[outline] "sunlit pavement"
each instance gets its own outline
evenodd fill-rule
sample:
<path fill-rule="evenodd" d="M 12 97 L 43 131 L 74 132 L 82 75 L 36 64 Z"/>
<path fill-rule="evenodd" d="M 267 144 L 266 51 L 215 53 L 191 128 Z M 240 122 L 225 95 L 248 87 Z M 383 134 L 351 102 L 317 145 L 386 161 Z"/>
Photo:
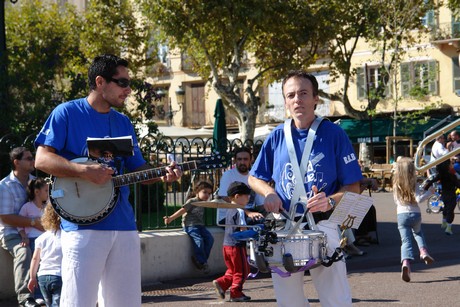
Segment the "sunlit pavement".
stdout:
<path fill-rule="evenodd" d="M 379 244 L 360 248 L 368 253 L 363 256 L 355 256 L 347 261 L 354 306 L 457 306 L 460 298 L 459 290 L 460 286 L 460 212 L 456 208 L 456 220 L 453 226 L 454 236 L 446 236 L 440 228 L 441 214 L 429 214 L 425 212 L 426 207 L 422 207 L 423 229 L 430 253 L 436 260 L 433 265 L 427 266 L 416 258 L 412 266 L 411 282 L 407 283 L 401 280 L 400 269 L 400 239 L 396 221 L 396 210 L 393 200 L 393 193 L 373 193 L 374 203 L 377 211 Z M 218 300 L 211 281 L 219 275 L 200 278 L 165 282 L 149 288 L 143 295 L 143 306 L 176 306 L 231 305 L 240 304 L 244 306 L 276 306 L 271 280 L 267 274 L 259 274 L 258 278 L 248 280 L 244 286 L 245 294 L 252 297 L 251 302 L 241 303 L 234 303 Z M 309 297 L 311 306 L 320 306 L 318 298 L 310 277 L 305 275 L 305 291 Z"/>

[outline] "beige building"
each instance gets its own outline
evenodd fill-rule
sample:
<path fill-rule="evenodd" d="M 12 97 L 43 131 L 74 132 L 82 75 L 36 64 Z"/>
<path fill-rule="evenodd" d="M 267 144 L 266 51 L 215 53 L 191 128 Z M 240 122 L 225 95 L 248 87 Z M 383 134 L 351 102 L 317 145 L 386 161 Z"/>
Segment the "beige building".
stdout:
<path fill-rule="evenodd" d="M 442 7 L 437 11 L 428 12 L 423 21 L 430 33 L 425 35 L 419 44 L 412 46 L 403 46 L 405 54 L 402 61 L 393 74 L 386 92 L 387 98 L 378 104 L 377 113 L 391 113 L 395 111 L 405 111 L 418 110 L 430 105 L 435 108 L 444 108 L 446 112 L 439 112 L 440 116 L 449 113 L 458 114 L 460 105 L 460 72 L 459 63 L 460 41 L 460 19 L 455 19 L 448 8 Z M 149 79 L 163 96 L 162 100 L 157 106 L 159 113 L 154 119 L 161 125 L 171 125 L 195 128 L 212 125 L 214 121 L 214 111 L 215 103 L 218 98 L 210 83 L 203 80 L 193 72 L 191 65 L 186 56 L 176 51 L 171 51 L 163 46 L 159 49 L 161 62 L 156 68 L 159 77 Z M 378 55 L 370 45 L 360 42 L 353 58 L 353 66 L 359 70 L 349 89 L 349 97 L 353 107 L 359 110 L 367 106 L 367 88 L 373 89 L 381 77 L 381 70 Z M 258 120 L 260 124 L 281 121 L 285 115 L 284 106 L 279 83 L 273 83 L 260 92 L 262 101 L 267 102 L 271 108 L 265 109 L 265 103 L 259 113 Z M 322 67 L 316 66 L 312 69 L 317 76 L 321 87 L 326 93 L 334 93 L 343 89 L 343 78 L 329 83 L 329 72 Z M 316 108 L 319 115 L 333 117 L 347 117 L 342 102 L 325 100 Z M 245 69 L 241 75 L 241 88 L 246 85 L 247 79 L 253 77 L 257 72 L 251 64 L 250 57 L 248 57 Z M 59 0 L 73 3 L 80 9 L 84 9 L 87 0 Z M 236 125 L 236 118 L 227 113 L 227 124 Z M 359 140 L 351 138 L 356 144 L 366 139 Z M 386 135 L 392 135 L 391 128 Z M 385 141 L 380 138 L 377 142 Z"/>
<path fill-rule="evenodd" d="M 451 107 L 454 113 L 459 112 L 460 102 L 460 72 L 459 63 L 460 41 L 460 20 L 455 20 L 449 9 L 443 7 L 437 12 L 430 12 L 424 20 L 431 33 L 424 36 L 419 44 L 412 46 L 404 46 L 404 58 L 393 74 L 387 90 L 387 98 L 378 105 L 377 113 L 390 113 L 396 111 L 405 111 L 421 109 L 430 105 L 439 108 Z M 167 53 L 164 64 L 165 74 L 161 77 L 152 80 L 154 84 L 167 90 L 168 95 L 165 99 L 165 105 L 170 102 L 174 113 L 173 124 L 178 126 L 199 127 L 212 124 L 215 101 L 218 97 L 209 84 L 202 80 L 191 71 L 186 59 L 179 53 Z M 361 41 L 353 58 L 353 65 L 358 69 L 358 73 L 350 88 L 349 97 L 354 108 L 360 110 L 367 104 L 367 85 L 371 89 L 375 86 L 381 77 L 380 72 L 379 54 L 374 52 L 371 46 Z M 258 120 L 262 123 L 282 118 L 283 112 L 279 112 L 282 103 L 281 90 L 278 84 L 273 84 L 262 93 L 263 100 L 276 107 L 278 114 L 273 116 L 266 116 L 272 110 L 262 110 Z M 341 102 L 325 100 L 318 110 L 319 115 L 338 117 L 347 115 Z M 325 91 L 331 93 L 340 91 L 343 86 L 343 78 L 328 84 L 328 72 L 325 70 L 317 75 Z M 248 62 L 248 68 L 242 76 L 242 83 L 256 73 Z M 180 86 L 185 92 L 183 104 L 178 104 L 175 92 Z"/>

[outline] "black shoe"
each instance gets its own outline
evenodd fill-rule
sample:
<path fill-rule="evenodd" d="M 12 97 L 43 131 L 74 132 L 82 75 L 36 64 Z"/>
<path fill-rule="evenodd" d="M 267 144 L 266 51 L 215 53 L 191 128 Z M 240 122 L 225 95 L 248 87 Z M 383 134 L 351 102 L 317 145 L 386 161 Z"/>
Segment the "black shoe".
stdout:
<path fill-rule="evenodd" d="M 20 306 L 27 307 L 40 307 L 41 305 L 36 302 L 35 299 L 32 298 L 28 298 L 20 304 Z"/>
<path fill-rule="evenodd" d="M 243 296 L 234 298 L 230 298 L 230 302 L 243 302 L 250 301 L 251 299 L 251 297 L 244 295 Z"/>
<path fill-rule="evenodd" d="M 191 256 L 191 259 L 196 268 L 200 270 L 203 270 L 204 267 L 202 266 L 204 265 L 199 262 L 198 261 L 195 256 Z"/>

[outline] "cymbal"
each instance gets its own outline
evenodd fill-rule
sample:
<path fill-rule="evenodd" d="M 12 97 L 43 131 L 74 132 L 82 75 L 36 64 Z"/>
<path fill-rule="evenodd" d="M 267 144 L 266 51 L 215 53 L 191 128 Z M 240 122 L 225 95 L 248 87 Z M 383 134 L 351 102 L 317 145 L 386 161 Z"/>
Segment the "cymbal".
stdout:
<path fill-rule="evenodd" d="M 192 205 L 203 207 L 212 208 L 244 208 L 245 206 L 240 205 L 227 202 L 226 202 L 222 200 L 215 200 L 211 201 L 205 201 L 193 202 Z"/>

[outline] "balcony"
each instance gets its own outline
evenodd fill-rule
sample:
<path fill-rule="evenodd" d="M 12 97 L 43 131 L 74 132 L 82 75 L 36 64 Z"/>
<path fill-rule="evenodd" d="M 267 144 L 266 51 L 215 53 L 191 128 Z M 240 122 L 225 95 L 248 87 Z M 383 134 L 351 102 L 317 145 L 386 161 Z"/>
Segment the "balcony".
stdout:
<path fill-rule="evenodd" d="M 431 28 L 431 42 L 436 45 L 453 45 L 459 48 L 460 46 L 460 21 L 455 22 L 447 23 L 442 23 L 438 25 L 433 25 Z"/>

